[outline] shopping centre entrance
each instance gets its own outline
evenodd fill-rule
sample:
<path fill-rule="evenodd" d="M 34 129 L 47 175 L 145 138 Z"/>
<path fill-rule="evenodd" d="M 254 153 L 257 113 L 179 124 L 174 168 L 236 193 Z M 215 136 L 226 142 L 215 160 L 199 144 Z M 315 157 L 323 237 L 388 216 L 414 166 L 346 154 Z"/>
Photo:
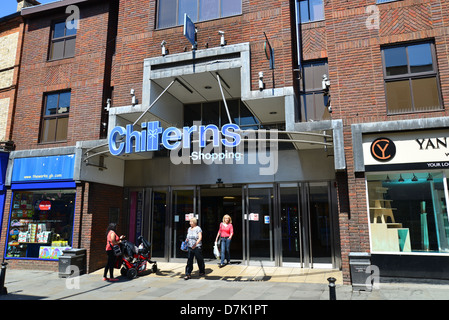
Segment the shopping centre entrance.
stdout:
<path fill-rule="evenodd" d="M 238 263 L 250 265 L 282 266 L 288 265 L 308 268 L 313 267 L 336 267 L 338 263 L 338 250 L 335 190 L 331 182 L 322 182 L 318 183 L 283 183 L 244 185 L 226 185 L 222 184 L 190 187 L 149 188 L 138 192 L 147 193 L 141 197 L 150 203 L 142 205 L 144 213 L 141 232 L 152 242 L 153 257 L 174 261 L 178 259 L 185 259 L 185 253 L 180 250 L 180 242 L 185 239 L 190 217 L 197 217 L 203 232 L 203 255 L 207 262 L 214 260 L 213 247 L 220 223 L 225 213 L 231 216 L 234 229 L 234 234 L 231 244 L 231 263 Z"/>

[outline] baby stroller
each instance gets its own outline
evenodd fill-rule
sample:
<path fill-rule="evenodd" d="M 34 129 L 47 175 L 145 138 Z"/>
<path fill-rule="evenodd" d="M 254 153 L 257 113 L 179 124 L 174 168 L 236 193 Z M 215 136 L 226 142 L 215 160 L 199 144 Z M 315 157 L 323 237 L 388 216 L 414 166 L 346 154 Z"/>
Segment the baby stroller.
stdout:
<path fill-rule="evenodd" d="M 153 264 L 152 268 L 152 272 L 157 273 L 157 262 L 151 261 L 150 250 L 151 246 L 149 242 L 140 235 L 137 240 L 138 240 L 138 248 L 132 243 L 126 240 L 122 241 L 121 248 L 123 254 L 117 258 L 116 264 L 116 268 L 120 270 L 122 276 L 125 276 L 129 279 L 133 279 L 137 277 L 137 275 L 145 271 L 147 267 L 147 263 Z"/>

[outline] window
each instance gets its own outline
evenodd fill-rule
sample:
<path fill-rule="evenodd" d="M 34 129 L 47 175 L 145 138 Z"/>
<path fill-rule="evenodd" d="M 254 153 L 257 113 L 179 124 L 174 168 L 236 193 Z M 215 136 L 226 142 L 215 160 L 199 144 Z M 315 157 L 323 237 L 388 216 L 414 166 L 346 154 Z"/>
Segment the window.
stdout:
<path fill-rule="evenodd" d="M 158 0 L 158 17 L 157 28 L 166 28 L 184 24 L 184 14 L 187 13 L 187 14 L 193 22 L 203 21 L 237 15 L 242 13 L 242 0 Z"/>
<path fill-rule="evenodd" d="M 328 102 L 328 97 L 325 93 L 322 87 L 323 74 L 328 74 L 328 65 L 326 60 L 320 60 L 303 64 L 303 74 L 301 84 L 300 82 L 301 102 L 302 110 L 305 121 L 313 120 L 317 121 L 325 119 L 330 119 L 330 115 L 326 106 Z"/>
<path fill-rule="evenodd" d="M 324 20 L 324 7 L 323 0 L 302 0 L 300 1 L 299 2 L 299 21 L 302 23 L 312 22 L 322 20 Z"/>
<path fill-rule="evenodd" d="M 58 259 L 63 250 L 72 246 L 73 225 L 75 202 L 75 190 L 65 189 L 57 190 L 49 190 L 23 190 L 13 192 L 7 249 L 5 255 L 7 258 Z"/>
<path fill-rule="evenodd" d="M 372 252 L 426 252 L 449 253 L 449 225 L 447 209 L 447 201 L 445 195 L 445 176 L 443 172 L 435 171 L 431 172 L 403 172 L 371 173 L 367 174 L 371 238 Z"/>
<path fill-rule="evenodd" d="M 40 138 L 40 142 L 44 143 L 60 141 L 65 141 L 67 137 L 68 119 L 69 117 L 71 94 L 70 90 L 65 92 L 53 93 L 46 94 L 44 100 L 44 109 L 42 121 L 42 125 Z"/>
<path fill-rule="evenodd" d="M 434 46 L 430 41 L 424 43 L 412 44 L 390 47 L 386 47 L 382 49 L 387 106 L 389 114 L 394 114 L 412 112 L 440 110 L 442 107 L 440 96 Z"/>
<path fill-rule="evenodd" d="M 188 104 L 184 106 L 184 126 L 192 126 L 195 121 L 200 121 L 202 125 L 214 124 L 220 127 L 230 122 L 229 120 L 226 109 L 222 101 L 218 101 L 214 102 L 210 102 L 194 104 Z M 249 109 L 239 100 L 228 100 L 226 101 L 232 122 L 238 125 L 243 129 L 259 129 L 259 122 Z"/>
<path fill-rule="evenodd" d="M 77 29 L 72 27 L 73 28 L 68 28 L 68 24 L 66 24 L 66 21 L 61 21 L 59 22 L 55 22 L 53 25 L 51 36 L 50 50 L 49 55 L 49 60 L 56 60 L 66 58 L 73 57 L 75 53 L 75 45 Z"/>

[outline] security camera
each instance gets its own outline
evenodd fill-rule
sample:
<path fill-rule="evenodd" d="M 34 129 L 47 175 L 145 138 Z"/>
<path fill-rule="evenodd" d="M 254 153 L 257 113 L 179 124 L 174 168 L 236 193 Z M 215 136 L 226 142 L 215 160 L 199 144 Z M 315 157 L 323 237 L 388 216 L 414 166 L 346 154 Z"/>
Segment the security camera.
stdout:
<path fill-rule="evenodd" d="M 224 37 L 225 32 L 220 30 L 219 32 L 218 30 L 219 35 L 221 35 L 220 42 L 220 46 L 224 46 L 228 43 L 227 42 Z"/>
<path fill-rule="evenodd" d="M 131 98 L 131 102 L 132 106 L 136 105 L 136 100 L 135 91 L 136 90 L 132 89 L 130 91 Z"/>
<path fill-rule="evenodd" d="M 161 51 L 162 56 L 166 56 L 164 55 L 168 54 L 168 48 L 167 50 L 165 46 L 167 42 L 164 39 L 161 43 L 161 49 L 162 53 Z"/>
<path fill-rule="evenodd" d="M 324 90 L 328 90 L 330 86 L 330 81 L 325 73 L 324 75 L 323 73 L 322 80 L 322 89 Z"/>
<path fill-rule="evenodd" d="M 105 110 L 108 111 L 110 110 L 111 106 L 111 99 L 109 98 L 107 98 Z"/>
<path fill-rule="evenodd" d="M 263 83 L 263 79 L 264 75 L 263 72 L 259 72 L 259 89 L 260 91 L 264 90 L 265 86 L 264 81 Z"/>

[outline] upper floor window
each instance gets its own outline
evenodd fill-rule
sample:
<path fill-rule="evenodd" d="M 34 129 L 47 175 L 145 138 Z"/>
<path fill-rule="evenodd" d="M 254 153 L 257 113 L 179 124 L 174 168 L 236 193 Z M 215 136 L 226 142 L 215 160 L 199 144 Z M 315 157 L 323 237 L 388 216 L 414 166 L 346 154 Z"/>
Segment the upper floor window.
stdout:
<path fill-rule="evenodd" d="M 324 20 L 324 7 L 323 0 L 302 0 L 300 1 L 299 2 L 299 16 L 300 20 L 298 20 L 302 23 L 312 22 L 322 20 Z"/>
<path fill-rule="evenodd" d="M 308 62 L 303 64 L 302 69 L 303 73 L 301 82 L 300 83 L 300 95 L 302 110 L 302 116 L 305 121 L 309 121 L 311 120 L 316 121 L 330 119 L 330 115 L 328 109 L 329 98 L 322 86 L 323 75 L 328 75 L 328 65 L 327 60 L 316 60 L 318 61 Z"/>
<path fill-rule="evenodd" d="M 55 60 L 72 57 L 75 55 L 75 46 L 77 29 L 71 25 L 66 23 L 65 19 L 64 21 L 59 21 L 54 23 L 52 27 L 50 46 L 49 55 L 49 60 Z"/>
<path fill-rule="evenodd" d="M 184 105 L 184 126 L 192 126 L 195 121 L 199 121 L 203 125 L 213 124 L 219 127 L 221 127 L 229 122 L 229 120 L 226 109 L 222 101 L 217 101 L 213 102 L 209 102 Z M 256 117 L 251 112 L 240 100 L 236 99 L 237 100 L 228 100 L 227 105 L 230 115 L 232 123 L 239 125 L 243 129 L 258 129 L 260 124 Z"/>
<path fill-rule="evenodd" d="M 240 14 L 242 13 L 242 0 L 158 0 L 158 9 L 157 28 L 165 28 L 184 24 L 184 14 L 187 13 L 187 14 L 193 22 L 197 22 L 230 16 Z"/>
<path fill-rule="evenodd" d="M 442 107 L 436 61 L 434 44 L 431 42 L 423 42 L 382 48 L 382 52 L 384 75 L 388 113 L 392 114 L 412 112 L 440 110 Z"/>
<path fill-rule="evenodd" d="M 40 142 L 43 143 L 63 141 L 67 140 L 68 123 L 70 107 L 71 95 L 71 91 L 63 91 L 65 92 L 49 93 L 44 96 L 44 106 L 41 129 Z"/>

